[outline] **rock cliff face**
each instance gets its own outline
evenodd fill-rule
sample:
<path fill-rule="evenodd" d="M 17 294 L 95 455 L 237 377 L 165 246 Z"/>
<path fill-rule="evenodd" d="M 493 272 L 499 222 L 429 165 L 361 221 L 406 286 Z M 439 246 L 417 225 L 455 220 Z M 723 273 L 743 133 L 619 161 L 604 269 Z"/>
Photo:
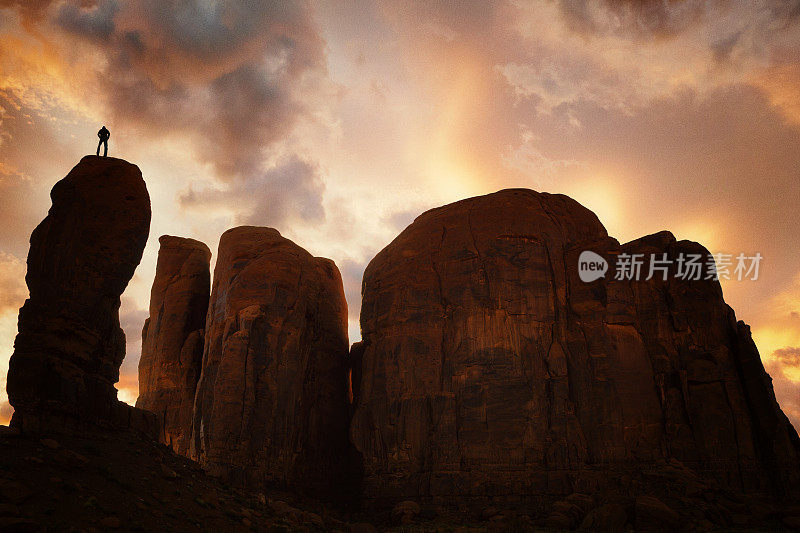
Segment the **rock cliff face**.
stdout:
<path fill-rule="evenodd" d="M 316 491 L 324 491 L 341 470 L 347 446 L 348 407 L 347 398 L 347 312 L 341 277 L 333 261 L 314 257 L 270 228 L 240 227 L 228 231 L 221 237 L 208 313 L 202 371 L 196 394 L 191 454 L 213 474 L 235 482 L 250 484 L 270 482 Z"/>
<path fill-rule="evenodd" d="M 31 295 L 20 311 L 19 330 L 9 368 L 7 387 L 9 399 L 15 410 L 11 424 L 25 431 L 65 429 L 84 424 L 135 426 L 151 430 L 152 417 L 117 400 L 114 384 L 119 378 L 119 368 L 125 354 L 125 336 L 119 324 L 120 298 L 142 256 L 148 235 L 151 214 L 149 196 L 140 172 L 136 166 L 119 159 L 87 156 L 62 180 L 51 191 L 52 205 L 47 216 L 32 234 L 26 281 Z"/>
<path fill-rule="evenodd" d="M 621 253 L 664 254 L 675 261 L 681 253 L 708 254 L 701 246 L 661 233 L 622 245 L 609 236 L 595 215 L 568 197 L 523 190 L 509 190 L 466 200 L 424 213 L 371 261 L 364 274 L 361 322 L 363 342 L 357 349 L 361 367 L 353 370 L 356 405 L 350 437 L 364 458 L 364 497 L 376 504 L 411 499 L 460 503 L 493 497 L 508 501 L 544 494 L 554 499 L 574 492 L 591 494 L 610 490 L 635 496 L 639 491 L 685 495 L 712 485 L 752 493 L 798 493 L 800 442 L 778 406 L 748 330 L 724 302 L 718 281 L 679 281 L 672 272 L 667 280 L 634 281 L 614 279 L 614 261 Z M 585 283 L 578 276 L 578 255 L 589 248 L 612 262 L 607 278 Z M 552 524 L 570 525 L 566 510 Z"/>
<path fill-rule="evenodd" d="M 210 291 L 210 251 L 206 245 L 196 240 L 164 235 L 159 239 L 160 247 L 155 277 L 151 293 L 150 316 L 145 323 L 142 334 L 142 352 L 139 364 L 139 397 L 135 406 L 157 414 L 160 422 L 160 440 L 184 456 L 189 449 L 195 392 L 201 369 L 205 323 Z"/>

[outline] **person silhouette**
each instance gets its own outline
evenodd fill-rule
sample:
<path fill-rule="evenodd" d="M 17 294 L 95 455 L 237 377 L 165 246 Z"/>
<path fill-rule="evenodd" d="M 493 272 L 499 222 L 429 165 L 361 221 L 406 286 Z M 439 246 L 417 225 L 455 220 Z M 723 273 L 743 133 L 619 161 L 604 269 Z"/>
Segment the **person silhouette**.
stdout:
<path fill-rule="evenodd" d="M 98 144 L 97 150 L 97 154 L 99 157 L 100 148 L 102 144 L 104 147 L 104 152 L 103 157 L 107 156 L 108 148 L 108 140 L 110 137 L 110 132 L 105 126 L 101 126 L 103 127 L 98 131 L 98 136 L 100 140 Z"/>

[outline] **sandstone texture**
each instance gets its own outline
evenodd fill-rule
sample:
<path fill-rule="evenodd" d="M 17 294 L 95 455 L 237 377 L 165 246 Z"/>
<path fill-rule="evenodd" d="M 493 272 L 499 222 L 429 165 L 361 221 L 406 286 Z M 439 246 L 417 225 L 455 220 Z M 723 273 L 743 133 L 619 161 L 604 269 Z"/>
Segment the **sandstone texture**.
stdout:
<path fill-rule="evenodd" d="M 348 409 L 347 366 L 347 310 L 340 273 L 332 261 L 313 256 L 271 228 L 241 227 L 224 232 L 220 241 L 209 308 L 207 316 L 202 372 L 196 393 L 191 454 L 213 474 L 234 482 L 254 485 L 268 483 L 316 491 L 328 490 L 331 481 L 342 477 L 347 446 Z"/>
<path fill-rule="evenodd" d="M 704 247 L 661 232 L 624 245 L 611 238 L 595 215 L 568 197 L 515 189 L 461 201 L 424 213 L 371 261 L 364 274 L 361 322 L 363 342 L 356 347 L 352 374 L 355 402 L 350 438 L 363 457 L 365 502 L 389 506 L 401 501 L 467 503 L 478 499 L 550 501 L 568 496 L 552 513 L 552 523 L 575 528 L 583 519 L 600 523 L 618 521 L 615 501 L 594 500 L 599 509 L 587 517 L 589 495 L 619 494 L 636 520 L 699 519 L 712 512 L 696 503 L 700 494 L 723 490 L 788 498 L 798 495 L 800 441 L 778 405 L 748 329 L 723 301 L 720 284 L 713 280 L 681 280 L 674 277 L 637 281 L 614 279 L 615 262 L 621 253 L 665 254 L 674 262 L 682 252 L 709 256 Z M 587 284 L 578 277 L 578 255 L 589 249 L 610 260 L 610 273 Z"/>
<path fill-rule="evenodd" d="M 184 456 L 189 450 L 195 391 L 201 370 L 205 324 L 210 292 L 210 251 L 206 245 L 196 240 L 165 235 L 159 239 L 160 247 L 150 302 L 150 315 L 145 323 L 142 334 L 142 350 L 139 366 L 139 396 L 136 406 L 156 414 L 160 422 L 160 440 Z"/>
<path fill-rule="evenodd" d="M 153 416 L 118 401 L 114 384 L 119 380 L 119 368 L 125 354 L 125 337 L 119 323 L 120 298 L 141 258 L 148 235 L 151 215 L 149 196 L 139 168 L 120 159 L 86 156 L 51 191 L 52 205 L 47 216 L 31 235 L 26 280 L 30 294 L 19 314 L 19 330 L 9 368 L 7 388 L 10 403 L 15 410 L 11 424 L 23 431 L 52 430 L 86 424 L 141 427 L 152 430 Z"/>

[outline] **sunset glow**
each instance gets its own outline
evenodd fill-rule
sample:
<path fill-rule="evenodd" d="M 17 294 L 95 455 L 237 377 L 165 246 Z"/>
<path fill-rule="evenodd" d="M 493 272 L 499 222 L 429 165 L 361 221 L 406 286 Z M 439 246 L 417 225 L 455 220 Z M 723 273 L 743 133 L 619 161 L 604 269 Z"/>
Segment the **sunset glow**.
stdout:
<path fill-rule="evenodd" d="M 342 271 L 349 308 L 350 342 L 358 340 L 361 278 L 367 262 L 423 211 L 453 201 L 514 186 L 568 195 L 595 212 L 613 237 L 623 242 L 665 229 L 719 253 L 761 253 L 764 258 L 760 279 L 724 282 L 725 299 L 751 328 L 781 405 L 796 427 L 800 426 L 800 234 L 797 230 L 800 186 L 800 11 L 775 0 L 730 3 L 583 1 L 501 2 L 380 2 L 159 2 L 103 0 L 3 0 L 0 4 L 0 302 L 0 424 L 12 414 L 5 395 L 5 376 L 16 333 L 17 312 L 27 296 L 24 277 L 29 235 L 50 207 L 49 191 L 84 155 L 95 152 L 97 131 L 103 123 L 111 130 L 109 154 L 137 164 L 143 172 L 152 201 L 153 218 L 145 255 L 122 300 L 121 322 L 128 338 L 119 388 L 121 399 L 132 404 L 138 395 L 137 366 L 161 234 L 191 237 L 205 242 L 215 254 L 221 232 L 240 224 L 270 225 L 314 254 L 332 258 Z"/>

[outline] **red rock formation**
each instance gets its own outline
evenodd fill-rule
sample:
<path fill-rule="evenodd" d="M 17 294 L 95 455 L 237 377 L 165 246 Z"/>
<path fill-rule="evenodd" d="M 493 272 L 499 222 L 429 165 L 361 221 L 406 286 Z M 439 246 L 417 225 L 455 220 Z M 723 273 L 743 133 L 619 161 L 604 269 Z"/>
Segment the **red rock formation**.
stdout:
<path fill-rule="evenodd" d="M 147 240 L 151 215 L 149 196 L 140 172 L 136 166 L 119 159 L 87 156 L 50 192 L 53 204 L 47 216 L 32 234 L 26 279 L 30 296 L 20 311 L 19 330 L 9 368 L 7 388 L 10 403 L 16 408 L 11 424 L 25 431 L 65 429 L 83 424 L 130 426 L 152 429 L 153 416 L 118 401 L 114 384 L 119 378 L 119 368 L 125 354 L 125 336 L 119 324 L 120 297 L 140 260 Z"/>
<path fill-rule="evenodd" d="M 607 233 L 595 215 L 567 197 L 524 190 L 507 190 L 427 211 L 374 258 L 366 269 L 363 286 L 361 368 L 353 371 L 356 405 L 350 436 L 365 461 L 364 497 L 374 503 L 392 504 L 407 498 L 431 501 L 462 502 L 483 498 L 529 500 L 531 495 L 556 497 L 578 492 L 606 494 L 610 490 L 635 496 L 638 492 L 684 494 L 718 485 L 751 493 L 783 490 L 798 494 L 800 442 L 775 401 L 770 382 L 747 331 L 724 301 L 717 281 L 615 281 L 613 258 L 621 253 L 666 253 L 674 261 L 681 252 L 707 254 L 701 246 L 661 233 L 622 246 Z M 611 276 L 586 284 L 578 278 L 578 255 L 589 248 L 612 260 Z M 558 523 L 581 522 L 564 514 Z"/>
<path fill-rule="evenodd" d="M 211 473 L 235 482 L 250 484 L 274 482 L 312 490 L 324 490 L 332 478 L 340 475 L 343 455 L 347 447 L 348 404 L 347 399 L 347 312 L 341 277 L 333 261 L 314 257 L 270 228 L 238 227 L 221 235 L 208 314 L 202 372 L 196 395 L 191 454 Z"/>
<path fill-rule="evenodd" d="M 196 240 L 164 235 L 159 239 L 160 247 L 150 302 L 150 317 L 146 320 L 142 334 L 142 352 L 139 364 L 139 395 L 136 406 L 156 414 L 160 421 L 160 440 L 185 456 L 189 448 L 195 391 L 201 369 L 205 323 L 210 291 L 210 251 L 206 245 Z"/>

